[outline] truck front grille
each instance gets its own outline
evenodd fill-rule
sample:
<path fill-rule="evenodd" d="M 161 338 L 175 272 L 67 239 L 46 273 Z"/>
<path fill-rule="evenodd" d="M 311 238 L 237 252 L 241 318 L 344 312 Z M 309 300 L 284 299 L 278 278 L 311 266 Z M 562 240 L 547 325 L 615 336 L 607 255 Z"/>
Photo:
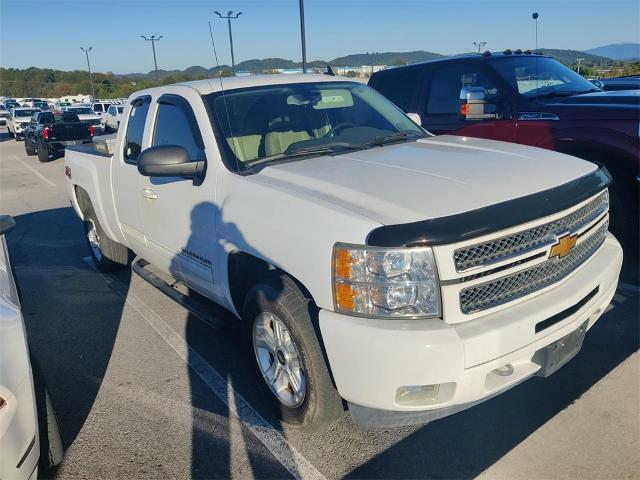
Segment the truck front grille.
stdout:
<path fill-rule="evenodd" d="M 511 257 L 523 254 L 528 250 L 534 249 L 554 240 L 557 236 L 569 231 L 573 232 L 597 218 L 608 210 L 609 204 L 608 192 L 606 191 L 581 208 L 557 220 L 506 236 L 455 250 L 454 255 L 454 260 L 457 272 L 462 272 L 469 269 L 496 263 Z"/>
<path fill-rule="evenodd" d="M 606 221 L 574 248 L 569 254 L 562 258 L 554 258 L 527 269 L 490 281 L 469 287 L 461 290 L 459 295 L 461 311 L 466 314 L 472 313 L 501 305 L 528 295 L 544 288 L 564 278 L 581 265 L 596 252 L 603 243 L 606 237 L 608 226 L 608 221 Z"/>

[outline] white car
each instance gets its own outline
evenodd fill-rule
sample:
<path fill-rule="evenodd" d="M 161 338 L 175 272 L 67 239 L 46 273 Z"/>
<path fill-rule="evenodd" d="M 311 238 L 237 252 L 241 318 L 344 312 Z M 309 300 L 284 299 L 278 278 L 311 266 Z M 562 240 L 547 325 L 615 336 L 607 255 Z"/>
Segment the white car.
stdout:
<path fill-rule="evenodd" d="M 37 367 L 32 369 L 25 327 L 22 316 L 18 291 L 12 272 L 5 236 L 15 224 L 12 218 L 6 215 L 0 215 L 0 329 L 1 333 L 0 338 L 0 479 L 37 479 L 39 461 L 45 467 L 57 465 L 62 459 L 62 445 L 55 415 L 48 396 L 41 373 Z"/>
<path fill-rule="evenodd" d="M 66 106 L 61 108 L 62 111 L 67 111 L 76 113 L 81 121 L 90 123 L 94 128 L 95 135 L 100 135 L 104 133 L 105 129 L 105 125 L 104 120 L 102 116 L 95 113 L 90 106 L 70 105 L 72 106 Z"/>
<path fill-rule="evenodd" d="M 615 293 L 622 261 L 622 248 L 608 230 L 608 172 L 595 164 L 555 152 L 515 144 L 456 136 L 432 136 L 379 93 L 361 83 L 326 75 L 305 74 L 238 77 L 188 82 L 143 90 L 130 96 L 117 137 L 107 140 L 99 152 L 70 146 L 65 157 L 68 192 L 75 210 L 84 223 L 87 243 L 97 268 L 105 272 L 127 267 L 131 250 L 144 260 L 134 263 L 134 270 L 168 292 L 174 291 L 144 266 L 148 264 L 236 314 L 258 380 L 284 422 L 312 430 L 332 423 L 347 406 L 356 423 L 392 425 L 427 422 L 465 409 L 507 390 L 530 377 L 550 375 L 577 354 L 587 331 L 598 320 Z"/>
<path fill-rule="evenodd" d="M 107 111 L 109 107 L 112 103 L 110 102 L 95 102 L 91 104 L 91 107 L 94 112 L 99 115 L 104 115 Z"/>
<path fill-rule="evenodd" d="M 3 105 L 5 104 L 0 103 L 0 125 L 6 125 L 8 119 L 11 115 L 9 110 Z"/>
<path fill-rule="evenodd" d="M 13 137 L 17 141 L 21 140 L 23 136 L 23 130 L 30 123 L 33 114 L 42 111 L 38 108 L 17 107 L 13 109 L 12 108 L 10 117 L 6 121 L 7 128 L 9 135 Z"/>
<path fill-rule="evenodd" d="M 116 104 L 110 106 L 104 116 L 105 126 L 105 130 L 106 132 L 118 130 L 122 117 L 123 112 L 125 108 L 125 105 L 114 105 Z"/>

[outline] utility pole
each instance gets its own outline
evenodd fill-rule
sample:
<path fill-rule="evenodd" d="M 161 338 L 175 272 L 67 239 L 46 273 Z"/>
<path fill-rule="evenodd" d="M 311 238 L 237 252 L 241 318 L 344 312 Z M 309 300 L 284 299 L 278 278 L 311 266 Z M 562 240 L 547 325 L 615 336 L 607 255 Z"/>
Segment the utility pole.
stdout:
<path fill-rule="evenodd" d="M 87 62 L 90 80 L 92 93 L 92 98 L 95 102 L 95 92 L 93 83 L 92 79 L 92 75 L 89 58 L 89 53 L 92 49 L 91 45 L 88 49 L 86 49 L 82 47 L 79 48 L 85 53 Z"/>
<path fill-rule="evenodd" d="M 532 17 L 535 21 L 535 50 L 537 53 L 538 49 L 538 22 L 539 14 L 538 12 L 534 12 L 532 15 Z"/>
<path fill-rule="evenodd" d="M 580 74 L 580 70 L 581 62 L 584 61 L 584 58 L 577 58 L 577 63 L 578 61 L 577 68 L 577 73 Z"/>
<path fill-rule="evenodd" d="M 228 11 L 226 16 L 217 11 L 213 12 L 218 15 L 222 19 L 228 19 L 228 28 L 230 44 L 231 55 L 232 65 L 232 74 L 235 75 L 235 62 L 234 55 L 233 42 L 231 24 L 231 19 L 237 19 L 243 12 L 238 12 L 235 16 L 232 10 Z"/>
<path fill-rule="evenodd" d="M 152 45 L 153 55 L 154 60 L 155 72 L 156 82 L 158 82 L 159 81 L 158 72 L 157 62 L 155 48 L 155 42 L 160 41 L 160 39 L 164 37 L 161 35 L 157 37 L 154 35 L 148 38 L 143 35 L 139 35 L 146 41 L 150 41 Z"/>
<path fill-rule="evenodd" d="M 486 42 L 475 42 L 474 40 L 473 45 L 477 47 L 477 53 L 480 53 L 482 47 L 483 47 L 488 43 Z"/>
<path fill-rule="evenodd" d="M 306 45 L 305 32 L 304 9 L 304 0 L 299 0 L 300 21 L 301 31 L 301 36 L 302 58 L 302 73 L 306 73 Z"/>

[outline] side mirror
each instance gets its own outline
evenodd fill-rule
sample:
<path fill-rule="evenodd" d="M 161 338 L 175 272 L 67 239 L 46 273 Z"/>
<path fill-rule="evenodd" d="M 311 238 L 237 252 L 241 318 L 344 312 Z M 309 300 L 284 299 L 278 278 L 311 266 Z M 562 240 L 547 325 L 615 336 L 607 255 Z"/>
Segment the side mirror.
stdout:
<path fill-rule="evenodd" d="M 417 113 L 407 113 L 406 115 L 415 123 L 419 126 L 423 125 L 422 124 L 421 116 Z"/>
<path fill-rule="evenodd" d="M 459 115 L 462 120 L 471 120 L 494 119 L 496 118 L 496 106 L 487 102 L 484 87 L 463 87 L 460 92 L 459 102 Z"/>
<path fill-rule="evenodd" d="M 138 159 L 138 170 L 141 175 L 152 177 L 181 177 L 191 179 L 195 181 L 201 180 L 204 176 L 205 162 L 201 161 L 191 160 L 188 153 L 184 148 L 174 145 L 162 145 L 148 148 L 141 153 Z"/>

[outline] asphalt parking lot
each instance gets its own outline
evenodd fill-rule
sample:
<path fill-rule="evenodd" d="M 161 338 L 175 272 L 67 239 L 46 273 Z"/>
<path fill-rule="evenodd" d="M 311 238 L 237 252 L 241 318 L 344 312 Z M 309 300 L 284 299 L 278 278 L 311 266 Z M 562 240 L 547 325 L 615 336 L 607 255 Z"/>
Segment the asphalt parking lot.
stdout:
<path fill-rule="evenodd" d="M 241 355 L 236 330 L 211 328 L 134 274 L 102 275 L 89 264 L 81 224 L 70 207 L 65 188 L 62 157 L 43 164 L 25 154 L 22 142 L 16 142 L 0 126 L 0 211 L 14 216 L 18 227 L 7 238 L 23 298 L 23 310 L 32 352 L 41 363 L 61 422 L 66 458 L 53 476 L 57 478 L 291 478 L 473 478 L 640 478 L 640 420 L 639 289 L 631 284 L 620 288 L 607 312 L 588 334 L 580 354 L 549 379 L 535 378 L 475 408 L 425 426 L 386 430 L 365 430 L 354 425 L 347 414 L 330 430 L 311 436 L 283 428 L 270 416 Z"/>

